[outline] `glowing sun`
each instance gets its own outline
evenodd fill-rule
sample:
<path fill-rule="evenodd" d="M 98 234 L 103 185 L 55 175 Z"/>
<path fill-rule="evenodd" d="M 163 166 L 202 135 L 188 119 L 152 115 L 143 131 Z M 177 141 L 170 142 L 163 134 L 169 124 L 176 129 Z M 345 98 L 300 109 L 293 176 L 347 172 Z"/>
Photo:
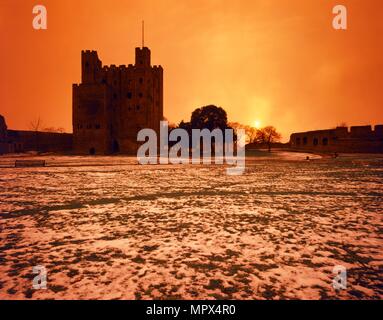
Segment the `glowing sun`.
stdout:
<path fill-rule="evenodd" d="M 259 120 L 255 120 L 253 124 L 253 125 L 256 129 L 260 129 L 261 127 L 261 121 Z"/>

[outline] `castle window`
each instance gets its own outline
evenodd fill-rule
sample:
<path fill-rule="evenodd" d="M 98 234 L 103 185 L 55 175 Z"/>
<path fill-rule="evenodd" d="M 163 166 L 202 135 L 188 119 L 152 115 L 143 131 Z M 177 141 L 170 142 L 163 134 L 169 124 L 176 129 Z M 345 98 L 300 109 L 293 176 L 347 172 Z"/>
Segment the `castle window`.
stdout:
<path fill-rule="evenodd" d="M 132 98 L 132 93 L 130 92 L 127 93 L 127 98 L 130 99 Z"/>
<path fill-rule="evenodd" d="M 307 145 L 307 137 L 303 137 L 303 145 Z"/>
<path fill-rule="evenodd" d="M 319 142 L 318 139 L 319 138 L 314 138 L 313 141 L 313 145 L 316 146 L 317 146 Z"/>
<path fill-rule="evenodd" d="M 322 144 L 325 146 L 329 145 L 328 144 L 328 139 L 326 136 L 324 139 L 323 137 Z"/>

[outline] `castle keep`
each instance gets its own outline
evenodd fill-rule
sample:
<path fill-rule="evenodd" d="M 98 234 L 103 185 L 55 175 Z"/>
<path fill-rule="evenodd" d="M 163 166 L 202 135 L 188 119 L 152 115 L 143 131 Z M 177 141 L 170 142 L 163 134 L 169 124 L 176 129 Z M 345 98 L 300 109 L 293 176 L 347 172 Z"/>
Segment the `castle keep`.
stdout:
<path fill-rule="evenodd" d="M 151 66 L 151 53 L 148 47 L 136 48 L 135 55 L 135 64 L 126 66 L 102 66 L 96 51 L 82 51 L 82 83 L 73 85 L 73 149 L 76 154 L 102 154 L 125 153 L 135 153 L 138 147 L 137 138 L 138 131 L 144 128 L 149 128 L 159 132 L 160 122 L 163 118 L 163 70 L 161 66 Z"/>

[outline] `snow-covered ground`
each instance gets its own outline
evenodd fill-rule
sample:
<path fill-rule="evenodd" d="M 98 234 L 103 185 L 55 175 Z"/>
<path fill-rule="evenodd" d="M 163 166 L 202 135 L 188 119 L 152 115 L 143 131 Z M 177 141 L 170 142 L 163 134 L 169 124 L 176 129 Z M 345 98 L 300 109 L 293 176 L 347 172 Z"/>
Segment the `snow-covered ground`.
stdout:
<path fill-rule="evenodd" d="M 134 157 L 63 157 L 52 155 L 41 157 L 48 162 L 46 168 L 11 168 L 14 157 L 0 157 L 0 278 L 0 299 L 158 299 L 288 299 L 293 298 L 316 299 L 383 299 L 383 241 L 382 237 L 383 181 L 383 157 L 357 155 L 332 159 L 310 156 L 313 160 L 305 161 L 306 154 L 279 153 L 248 158 L 245 175 L 228 177 L 224 166 L 162 165 L 140 166 Z M 44 265 L 48 272 L 48 289 L 32 289 L 32 266 Z M 347 289 L 336 292 L 332 287 L 333 269 L 337 264 L 347 268 Z"/>

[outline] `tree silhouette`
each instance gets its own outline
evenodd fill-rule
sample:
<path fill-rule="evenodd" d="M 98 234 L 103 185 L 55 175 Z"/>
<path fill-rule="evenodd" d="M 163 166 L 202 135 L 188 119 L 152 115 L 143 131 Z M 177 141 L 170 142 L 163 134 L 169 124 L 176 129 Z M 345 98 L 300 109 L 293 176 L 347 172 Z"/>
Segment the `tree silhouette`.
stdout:
<path fill-rule="evenodd" d="M 252 143 L 256 142 L 257 133 L 257 129 L 253 127 L 248 125 L 244 125 L 237 122 L 230 122 L 227 124 L 237 132 L 238 129 L 243 129 L 245 130 L 246 138 L 246 143 Z"/>
<path fill-rule="evenodd" d="M 228 128 L 227 117 L 226 111 L 222 108 L 214 105 L 210 105 L 198 108 L 192 112 L 190 124 L 192 129 L 207 129 L 211 130 L 218 129 L 224 130 Z"/>
<path fill-rule="evenodd" d="M 38 118 L 30 122 L 30 128 L 34 133 L 35 147 L 36 151 L 39 151 L 40 148 L 39 143 L 39 131 L 41 130 L 42 126 L 42 121 L 40 117 L 38 117 Z"/>
<path fill-rule="evenodd" d="M 261 144 L 264 144 L 268 146 L 268 151 L 271 152 L 271 148 L 272 144 L 280 141 L 282 137 L 281 134 L 276 131 L 275 127 L 271 126 L 268 126 L 258 130 L 256 136 L 256 141 Z"/>
<path fill-rule="evenodd" d="M 223 132 L 223 137 L 225 141 L 225 136 L 224 129 L 232 129 L 228 124 L 226 111 L 222 108 L 214 105 L 209 105 L 199 108 L 195 109 L 192 113 L 190 122 L 185 122 L 182 120 L 177 127 L 186 130 L 189 134 L 189 145 L 192 146 L 192 129 L 207 129 L 211 131 L 215 129 L 221 129 Z M 234 141 L 237 137 L 234 132 Z M 213 148 L 214 142 L 211 147 Z"/>
<path fill-rule="evenodd" d="M 42 121 L 40 117 L 38 117 L 38 118 L 30 122 L 30 129 L 35 132 L 37 132 L 41 129 L 42 125 Z"/>

